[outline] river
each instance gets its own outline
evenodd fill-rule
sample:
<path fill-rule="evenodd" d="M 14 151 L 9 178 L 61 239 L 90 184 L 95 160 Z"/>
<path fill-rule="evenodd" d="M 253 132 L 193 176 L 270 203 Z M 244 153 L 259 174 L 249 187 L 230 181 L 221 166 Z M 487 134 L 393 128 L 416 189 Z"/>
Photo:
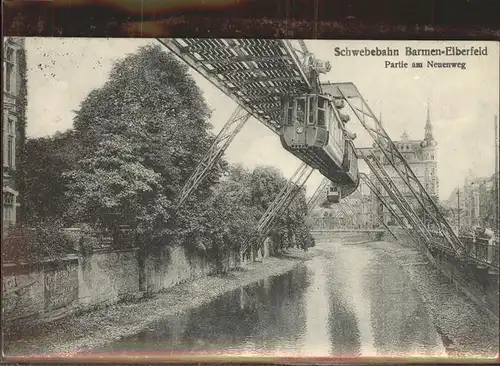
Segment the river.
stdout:
<path fill-rule="evenodd" d="M 140 333 L 91 351 L 100 353 L 127 354 L 134 352 L 168 355 L 191 354 L 247 355 L 306 357 L 408 356 L 445 356 L 445 349 L 419 296 L 413 288 L 409 280 L 393 260 L 382 252 L 365 246 L 328 242 L 319 244 L 310 250 L 318 252 L 315 257 L 287 273 L 267 279 L 225 294 L 209 304 L 180 315 L 172 316 L 152 325 Z"/>

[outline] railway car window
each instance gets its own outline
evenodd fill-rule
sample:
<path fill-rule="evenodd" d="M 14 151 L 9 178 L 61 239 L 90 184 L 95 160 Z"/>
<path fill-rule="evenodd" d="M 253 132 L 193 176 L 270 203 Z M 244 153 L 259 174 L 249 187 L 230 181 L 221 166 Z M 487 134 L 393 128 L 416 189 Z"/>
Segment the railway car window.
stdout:
<path fill-rule="evenodd" d="M 318 97 L 318 121 L 317 125 L 320 127 L 325 127 L 326 125 L 326 111 L 327 101 L 326 99 L 322 97 Z"/>
<path fill-rule="evenodd" d="M 316 96 L 312 95 L 308 97 L 308 125 L 314 125 L 315 123 L 315 110 L 316 112 L 315 103 L 315 97 Z"/>
<path fill-rule="evenodd" d="M 335 134 L 335 138 L 338 143 L 341 144 L 342 142 L 343 133 L 342 128 L 340 121 L 337 121 L 337 124 Z"/>
<path fill-rule="evenodd" d="M 300 98 L 296 100 L 297 104 L 296 115 L 296 121 L 300 124 L 304 124 L 306 115 L 306 105 L 305 100 L 304 98 Z"/>
<path fill-rule="evenodd" d="M 329 116 L 327 124 L 330 129 L 333 128 L 334 128 L 335 119 L 335 115 L 333 109 L 334 108 L 330 108 L 329 111 Z"/>
<path fill-rule="evenodd" d="M 293 104 L 291 101 L 287 101 L 286 104 L 286 124 L 291 126 L 292 124 L 293 126 Z"/>

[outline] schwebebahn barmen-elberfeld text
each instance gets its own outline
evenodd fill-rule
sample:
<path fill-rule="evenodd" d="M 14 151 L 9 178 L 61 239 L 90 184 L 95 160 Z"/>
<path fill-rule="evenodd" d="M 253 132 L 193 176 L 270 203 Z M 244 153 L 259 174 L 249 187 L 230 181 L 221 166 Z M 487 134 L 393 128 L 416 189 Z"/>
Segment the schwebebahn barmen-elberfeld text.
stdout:
<path fill-rule="evenodd" d="M 404 49 L 405 56 L 488 56 L 488 47 L 472 47 L 466 48 L 454 47 L 432 48 L 414 48 L 406 46 Z M 365 47 L 357 49 L 334 47 L 334 56 L 400 56 L 400 49 L 387 47 L 383 48 L 376 47 L 372 48 Z"/>

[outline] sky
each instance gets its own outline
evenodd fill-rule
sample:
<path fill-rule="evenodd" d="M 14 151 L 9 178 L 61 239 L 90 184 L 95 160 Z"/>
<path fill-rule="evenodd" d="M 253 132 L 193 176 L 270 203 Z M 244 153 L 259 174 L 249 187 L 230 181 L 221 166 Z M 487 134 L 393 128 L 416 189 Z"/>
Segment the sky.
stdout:
<path fill-rule="evenodd" d="M 447 199 L 454 188 L 463 184 L 466 175 L 485 176 L 493 175 L 495 169 L 494 116 L 499 114 L 499 43 L 455 41 L 451 42 L 411 41 L 306 41 L 307 48 L 320 60 L 330 61 L 332 68 L 320 81 L 353 82 L 377 116 L 381 113 L 384 127 L 393 140 L 398 140 L 403 132 L 407 132 L 412 140 L 423 138 L 428 105 L 438 147 L 438 174 L 440 181 L 440 199 Z M 26 42 L 28 69 L 28 137 L 43 137 L 71 128 L 74 112 L 90 91 L 104 85 L 114 62 L 144 45 L 158 43 L 153 39 L 58 38 L 28 38 Z M 251 117 L 226 152 L 228 162 L 241 164 L 249 168 L 264 164 L 278 167 L 289 178 L 302 163 L 282 148 L 279 138 L 255 119 Z M 189 71 L 201 89 L 208 104 L 213 110 L 211 121 L 214 133 L 218 133 L 238 105 L 193 70 Z M 469 48 L 486 47 L 489 53 L 485 56 L 405 56 L 405 47 L 420 48 L 441 48 L 447 46 Z M 400 68 L 385 68 L 385 61 L 424 62 L 430 61 L 466 62 L 466 69 Z M 399 49 L 399 56 L 335 56 L 335 47 L 343 49 L 384 48 Z M 355 141 L 357 147 L 371 146 L 371 141 L 367 132 L 354 119 L 349 128 L 359 136 Z M 315 171 L 306 184 L 308 195 L 312 194 L 323 177 Z"/>

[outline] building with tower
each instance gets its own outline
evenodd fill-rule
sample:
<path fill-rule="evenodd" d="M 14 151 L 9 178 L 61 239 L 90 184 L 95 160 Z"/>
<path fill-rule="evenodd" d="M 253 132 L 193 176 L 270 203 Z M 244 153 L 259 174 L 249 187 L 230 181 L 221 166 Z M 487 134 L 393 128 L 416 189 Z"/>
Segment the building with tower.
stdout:
<path fill-rule="evenodd" d="M 427 117 L 424 129 L 424 134 L 423 139 L 412 139 L 405 131 L 401 136 L 399 140 L 394 142 L 398 149 L 402 154 L 421 183 L 432 198 L 437 202 L 439 201 L 439 181 L 437 171 L 437 143 L 433 135 L 433 129 L 431 121 L 429 108 L 427 108 Z M 416 209 L 416 213 L 420 211 L 418 203 L 402 179 L 389 162 L 383 155 L 380 149 L 375 146 L 372 150 L 400 191 L 411 205 Z M 373 212 L 376 212 L 374 219 L 378 216 L 382 215 L 386 224 L 398 225 L 387 209 L 383 207 L 377 198 L 373 194 Z M 378 182 L 376 177 L 372 176 L 372 181 L 377 184 L 378 188 L 388 199 L 387 201 L 394 205 L 395 212 L 400 213 L 399 209 L 393 204 L 387 193 Z"/>

